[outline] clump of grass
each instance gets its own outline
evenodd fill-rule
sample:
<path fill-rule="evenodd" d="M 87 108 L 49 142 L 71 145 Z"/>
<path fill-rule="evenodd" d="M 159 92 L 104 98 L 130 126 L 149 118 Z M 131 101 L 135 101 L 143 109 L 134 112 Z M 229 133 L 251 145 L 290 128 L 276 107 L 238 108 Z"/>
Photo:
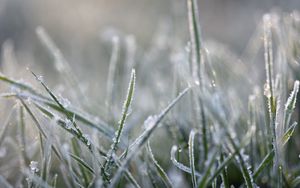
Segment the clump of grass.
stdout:
<path fill-rule="evenodd" d="M 226 76 L 231 74 L 228 62 L 237 59 L 233 55 L 215 50 L 225 48 L 218 44 L 210 51 L 210 45 L 203 40 L 200 29 L 197 0 L 187 0 L 188 23 L 190 40 L 186 50 L 171 49 L 172 53 L 176 52 L 182 57 L 172 63 L 166 63 L 166 70 L 154 62 L 161 57 L 160 51 L 168 57 L 171 45 L 158 44 L 159 50 L 152 48 L 140 64 L 133 64 L 133 57 L 126 57 L 126 63 L 123 68 L 118 62 L 122 60 L 122 38 L 113 38 L 113 49 L 109 64 L 105 98 L 102 102 L 105 109 L 103 113 L 90 107 L 94 99 L 88 99 L 82 90 L 70 65 L 43 27 L 37 28 L 37 35 L 53 57 L 56 69 L 61 75 L 72 96 L 70 102 L 63 98 L 33 71 L 26 72 L 38 81 L 34 86 L 1 73 L 0 80 L 9 87 L 0 93 L 7 106 L 11 106 L 11 113 L 0 128 L 0 171 L 0 186 L 7 187 L 123 187 L 129 186 L 136 187 L 227 187 L 298 187 L 300 182 L 298 160 L 297 138 L 291 136 L 298 134 L 297 123 L 299 117 L 293 115 L 300 110 L 297 102 L 299 89 L 299 46 L 293 42 L 300 37 L 300 25 L 298 13 L 294 13 L 287 17 L 273 12 L 264 16 L 250 45 L 246 54 L 256 55 L 261 47 L 264 55 L 266 84 L 251 78 L 243 65 L 234 69 L 241 72 L 234 74 L 235 83 L 227 84 L 234 81 Z M 117 87 L 115 76 L 122 78 L 121 88 L 127 87 L 122 83 L 129 80 L 129 84 L 119 123 L 114 128 L 116 106 L 123 104 L 118 99 L 123 97 L 123 91 Z M 140 53 L 131 39 L 126 37 L 127 56 Z M 251 62 L 255 57 L 244 56 L 239 59 Z M 168 102 L 159 100 L 163 91 L 163 98 L 173 99 Z M 125 69 L 125 75 L 117 75 L 117 70 Z M 156 84 L 168 88 L 157 91 Z M 163 36 L 171 41 L 177 36 Z M 162 79 L 174 76 L 173 84 L 170 79 Z M 133 70 L 128 80 L 128 70 Z M 239 92 L 245 88 L 251 92 Z M 156 82 L 148 87 L 149 82 Z M 154 104 L 155 109 L 148 109 Z M 182 185 L 177 185 L 178 179 Z M 258 40 L 263 37 L 263 41 Z"/>

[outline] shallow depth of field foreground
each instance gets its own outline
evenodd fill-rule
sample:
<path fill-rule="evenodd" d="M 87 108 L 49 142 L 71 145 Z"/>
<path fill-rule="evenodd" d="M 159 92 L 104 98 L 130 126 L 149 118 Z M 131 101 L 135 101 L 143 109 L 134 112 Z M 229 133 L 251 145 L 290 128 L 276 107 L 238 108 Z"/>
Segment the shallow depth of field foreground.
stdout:
<path fill-rule="evenodd" d="M 42 2 L 30 0 L 26 3 L 19 0 L 0 0 L 0 41 L 1 45 L 0 76 L 0 188 L 22 187 L 37 188 L 54 187 L 95 187 L 176 188 L 191 187 L 195 188 L 240 187 L 293 188 L 300 187 L 300 129 L 298 123 L 300 116 L 299 86 L 300 68 L 300 2 L 288 0 L 284 4 L 274 0 L 253 2 L 225 0 L 221 1 L 173 0 L 155 1 L 94 1 L 46 0 Z"/>

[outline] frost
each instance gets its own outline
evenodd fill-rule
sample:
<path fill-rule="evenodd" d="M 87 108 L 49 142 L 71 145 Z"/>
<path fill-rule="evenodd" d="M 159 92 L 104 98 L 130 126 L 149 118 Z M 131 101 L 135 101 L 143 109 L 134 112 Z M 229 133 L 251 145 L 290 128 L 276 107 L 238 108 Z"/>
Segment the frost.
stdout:
<path fill-rule="evenodd" d="M 89 136 L 90 135 L 84 134 L 83 136 L 86 140 L 86 145 L 89 146 L 91 145 L 91 140 Z"/>
<path fill-rule="evenodd" d="M 66 129 L 71 129 L 73 126 L 72 120 L 71 122 L 67 117 L 65 120 L 65 125 Z"/>
<path fill-rule="evenodd" d="M 38 162 L 36 161 L 31 161 L 29 166 L 31 171 L 31 172 L 35 173 L 39 171 L 38 166 Z"/>
<path fill-rule="evenodd" d="M 71 103 L 68 99 L 64 98 L 63 97 L 59 95 L 58 99 L 60 104 L 65 108 L 68 108 L 69 107 Z"/>
<path fill-rule="evenodd" d="M 296 102 L 297 98 L 297 96 L 299 89 L 299 81 L 297 81 L 299 80 L 295 81 L 293 90 L 285 105 L 285 109 L 290 111 L 294 111 L 293 110 L 295 107 Z"/>
<path fill-rule="evenodd" d="M 44 77 L 40 75 L 38 77 L 37 75 L 37 79 L 41 82 L 44 82 Z"/>
<path fill-rule="evenodd" d="M 63 150 L 66 152 L 68 152 L 70 149 L 69 145 L 66 143 L 65 142 L 62 146 Z"/>
<path fill-rule="evenodd" d="M 264 95 L 268 98 L 272 97 L 271 96 L 271 90 L 269 84 L 266 83 L 264 86 Z"/>
<path fill-rule="evenodd" d="M 158 116 L 156 115 L 152 116 L 149 116 L 144 122 L 144 129 L 146 130 L 150 130 L 155 126 Z"/>

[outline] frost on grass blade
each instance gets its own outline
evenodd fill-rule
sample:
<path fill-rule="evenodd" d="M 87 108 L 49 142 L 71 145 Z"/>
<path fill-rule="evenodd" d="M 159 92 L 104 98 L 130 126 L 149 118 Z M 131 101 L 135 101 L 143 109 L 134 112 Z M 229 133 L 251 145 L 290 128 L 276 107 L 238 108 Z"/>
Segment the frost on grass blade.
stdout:
<path fill-rule="evenodd" d="M 202 55 L 201 53 L 202 49 L 201 32 L 199 18 L 198 8 L 197 1 L 195 0 L 187 0 L 188 14 L 189 28 L 191 44 L 191 56 L 192 54 L 191 60 L 192 74 L 195 84 L 200 87 L 200 93 L 202 94 L 204 90 L 203 77 L 203 72 L 204 74 L 202 63 L 203 65 L 202 59 Z M 207 138 L 208 136 L 207 132 L 206 117 L 203 101 L 202 96 L 194 96 L 197 112 L 196 111 L 197 117 L 199 113 L 201 117 L 202 131 L 202 140 L 203 144 L 204 156 L 205 160 L 207 159 L 208 151 L 208 142 Z M 201 118 L 196 118 L 199 119 Z"/>
<path fill-rule="evenodd" d="M 169 104 L 157 117 L 151 126 L 151 129 L 146 129 L 130 146 L 126 152 L 127 154 L 128 152 L 127 156 L 118 169 L 118 170 L 114 176 L 109 187 L 114 187 L 120 179 L 121 176 L 123 172 L 134 157 L 141 149 L 151 136 L 154 131 L 162 120 L 167 114 L 182 97 L 188 92 L 190 88 L 186 88 L 171 102 Z M 121 156 L 121 159 L 125 154 L 124 152 Z"/>
<path fill-rule="evenodd" d="M 79 157 L 76 156 L 80 156 L 81 151 L 80 146 L 78 142 L 79 141 L 74 138 L 72 138 L 71 143 L 73 151 L 75 155 L 74 154 L 76 160 L 80 165 L 79 164 L 79 169 L 81 173 L 82 179 L 81 177 L 82 182 L 81 183 L 86 187 L 88 187 L 91 180 L 90 174 L 86 172 L 91 168 Z M 74 156 L 73 158 L 71 153 L 70 155 L 74 160 Z"/>
<path fill-rule="evenodd" d="M 107 159 L 104 165 L 104 170 L 105 172 L 106 171 L 112 160 L 114 152 L 117 150 L 118 144 L 120 141 L 121 135 L 126 121 L 133 97 L 134 93 L 135 83 L 136 78 L 135 74 L 135 70 L 133 68 L 131 75 L 131 77 L 129 85 L 126 99 L 123 106 L 123 110 L 121 120 L 120 120 L 118 129 L 115 135 L 116 135 L 114 139 L 113 137 L 113 143 L 111 146 L 111 150 L 109 151 Z"/>
<path fill-rule="evenodd" d="M 73 122 L 72 123 L 76 131 L 78 136 L 85 144 L 89 149 L 90 150 L 92 151 L 92 149 L 90 141 L 81 130 L 78 126 L 76 122 L 71 120 L 73 120 L 73 118 L 74 114 L 68 114 L 67 111 L 64 106 L 54 94 L 45 84 L 34 72 L 31 72 L 33 75 L 40 83 L 48 93 L 51 97 L 57 104 L 61 109 L 69 120 Z"/>
<path fill-rule="evenodd" d="M 176 160 L 176 153 L 178 149 L 178 148 L 175 144 L 171 149 L 171 154 L 170 152 L 171 158 L 171 160 L 174 165 L 179 169 L 190 174 L 192 174 L 192 172 L 191 168 L 188 167 L 181 163 Z M 202 175 L 200 173 L 195 171 L 195 176 L 200 177 L 201 179 Z"/>
<path fill-rule="evenodd" d="M 207 161 L 207 165 L 205 167 L 205 171 L 202 178 L 201 179 L 201 180 L 198 187 L 200 188 L 204 188 L 207 187 L 208 183 L 207 185 L 207 180 L 213 167 L 213 165 L 216 159 L 216 157 L 218 153 L 218 149 L 214 149 L 209 157 Z"/>
<path fill-rule="evenodd" d="M 79 121 L 86 125 L 96 129 L 101 132 L 106 136 L 111 139 L 113 138 L 113 130 L 102 120 L 98 118 L 97 120 L 92 120 L 95 118 L 93 118 L 88 115 L 78 111 L 71 106 L 67 108 L 63 104 L 59 98 L 57 98 L 58 102 L 65 108 L 62 109 L 60 105 L 57 104 L 57 102 L 52 102 L 51 99 L 41 94 L 29 85 L 23 82 L 17 81 L 14 80 L 0 73 L 0 80 L 12 85 L 19 89 L 23 91 L 19 91 L 16 93 L 11 93 L 3 94 L 0 96 L 5 97 L 19 97 L 25 99 L 29 98 L 33 99 L 34 104 L 35 103 L 42 103 L 48 107 L 49 107 L 61 113 L 63 113 L 67 116 L 73 116 L 73 114 L 75 114 L 78 121 Z M 38 77 L 36 78 L 40 80 Z M 22 92 L 24 91 L 28 91 L 26 92 Z"/>
<path fill-rule="evenodd" d="M 48 99 L 47 98 L 43 96 L 43 95 L 39 93 L 31 86 L 30 85 L 23 82 L 14 80 L 15 79 L 10 78 L 2 73 L 0 71 L 0 80 L 9 84 L 19 89 L 24 90 L 30 92 L 30 93 L 40 97 L 44 99 Z"/>
<path fill-rule="evenodd" d="M 167 188 L 172 188 L 173 186 L 170 179 L 169 178 L 167 174 L 159 164 L 155 158 L 150 145 L 150 141 L 148 141 L 147 147 L 150 157 L 151 161 L 153 162 L 155 166 L 157 171 L 158 171 L 159 175 L 162 179 L 164 183 Z"/>
<path fill-rule="evenodd" d="M 253 174 L 253 178 L 256 179 L 265 168 L 273 161 L 274 156 L 275 154 L 273 149 L 272 151 L 270 151 L 259 165 L 256 170 L 255 170 Z M 293 134 L 294 131 L 297 124 L 297 122 L 294 122 L 285 133 L 282 138 L 281 141 L 283 146 L 287 143 Z"/>
<path fill-rule="evenodd" d="M 297 99 L 297 97 L 299 89 L 299 82 L 298 80 L 294 82 L 294 86 L 293 90 L 290 95 L 285 105 L 285 111 L 284 124 L 285 128 L 289 125 L 292 113 L 294 112 L 295 107 Z"/>
<path fill-rule="evenodd" d="M 144 125 L 145 129 L 141 135 L 135 139 L 135 141 L 131 144 L 130 145 L 126 151 L 128 153 L 133 151 L 138 148 L 139 148 L 145 144 L 145 143 L 149 138 L 162 120 L 173 107 L 190 89 L 190 87 L 189 87 L 185 89 L 171 102 L 169 104 L 159 115 L 154 115 L 149 117 L 145 120 Z M 125 152 L 123 152 L 121 156 L 121 158 L 124 158 L 125 154 Z"/>
<path fill-rule="evenodd" d="M 190 37 L 192 49 L 192 66 L 193 76 L 195 80 L 193 81 L 199 81 L 200 77 L 200 73 L 201 55 L 200 53 L 201 49 L 201 39 L 199 19 L 198 9 L 196 0 L 187 0 L 188 8 L 188 15 L 189 27 Z"/>
<path fill-rule="evenodd" d="M 191 171 L 192 184 L 194 188 L 196 188 L 197 184 L 197 181 L 195 173 L 196 169 L 195 171 L 195 165 L 194 148 L 194 138 L 197 132 L 196 130 L 192 130 L 190 133 L 188 145 L 189 147 L 189 159 Z"/>

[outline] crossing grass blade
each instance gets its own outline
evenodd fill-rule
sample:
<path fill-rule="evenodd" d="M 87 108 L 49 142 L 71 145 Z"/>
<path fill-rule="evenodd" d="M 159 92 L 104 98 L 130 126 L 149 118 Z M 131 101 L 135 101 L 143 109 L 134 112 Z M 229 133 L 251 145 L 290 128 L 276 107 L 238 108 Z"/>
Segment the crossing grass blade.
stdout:
<path fill-rule="evenodd" d="M 74 113 L 76 116 L 78 121 L 82 121 L 81 122 L 98 130 L 108 137 L 108 138 L 112 139 L 114 134 L 113 130 L 102 120 L 98 118 L 99 119 L 99 123 L 95 123 L 91 118 L 73 109 L 67 108 L 62 109 L 61 106 L 56 103 L 51 101 L 51 98 L 49 98 L 43 95 L 37 91 L 31 86 L 30 85 L 23 82 L 17 81 L 4 75 L 4 74 L 0 73 L 0 80 L 9 84 L 23 91 L 30 92 L 28 93 L 21 92 L 15 93 L 10 93 L 2 94 L 2 97 L 5 97 L 18 96 L 24 99 L 29 97 L 34 100 L 40 102 L 41 102 L 53 109 L 59 112 L 63 113 L 67 116 L 72 116 Z"/>
<path fill-rule="evenodd" d="M 118 169 L 111 182 L 109 186 L 109 187 L 113 187 L 116 185 L 120 178 L 123 172 L 126 168 L 135 155 L 138 153 L 147 141 L 150 138 L 154 131 L 162 120 L 167 114 L 174 106 L 189 90 L 189 88 L 186 88 L 161 112 L 153 121 L 147 123 L 152 123 L 148 125 L 149 127 L 135 140 L 130 146 L 128 150 L 127 158 L 123 161 L 121 165 Z M 122 157 L 124 154 L 123 152 Z"/>
<path fill-rule="evenodd" d="M 258 177 L 263 170 L 272 162 L 275 155 L 274 150 L 272 150 L 267 154 L 263 160 L 259 165 L 255 171 L 254 170 L 253 177 L 254 179 L 258 178 Z M 283 146 L 287 143 L 293 134 L 295 130 L 295 128 L 297 124 L 298 123 L 294 122 L 285 133 L 282 138 L 281 143 L 282 141 Z"/>

